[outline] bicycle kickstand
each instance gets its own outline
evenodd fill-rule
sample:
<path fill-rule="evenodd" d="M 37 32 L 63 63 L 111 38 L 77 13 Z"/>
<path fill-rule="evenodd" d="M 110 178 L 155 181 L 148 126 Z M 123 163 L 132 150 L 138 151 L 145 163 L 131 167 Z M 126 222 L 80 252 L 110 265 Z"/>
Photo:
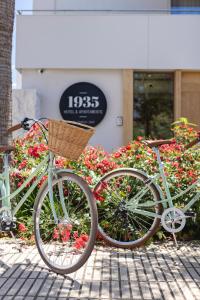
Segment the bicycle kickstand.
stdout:
<path fill-rule="evenodd" d="M 179 247 L 175 233 L 172 233 L 173 239 L 174 239 L 174 243 L 178 251 Z"/>
<path fill-rule="evenodd" d="M 16 245 L 16 249 L 17 248 L 19 252 L 22 252 L 22 248 L 20 244 L 17 240 L 13 232 L 11 230 L 10 233 Z"/>

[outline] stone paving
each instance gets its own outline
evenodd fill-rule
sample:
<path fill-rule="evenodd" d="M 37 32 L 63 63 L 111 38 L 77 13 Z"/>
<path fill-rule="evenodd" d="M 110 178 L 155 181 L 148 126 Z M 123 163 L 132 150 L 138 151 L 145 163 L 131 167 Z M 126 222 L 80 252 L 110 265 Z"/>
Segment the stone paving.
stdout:
<path fill-rule="evenodd" d="M 150 246 L 146 248 L 134 251 L 100 247 L 96 247 L 86 264 L 76 272 L 65 276 L 58 275 L 51 272 L 44 264 L 40 258 L 36 248 L 32 246 L 23 249 L 23 253 L 19 253 L 13 246 L 12 242 L 2 243 L 2 238 L 0 241 L 0 299 L 11 300 L 11 299 L 20 300 L 25 299 L 30 300 L 37 299 L 41 300 L 50 299 L 67 299 L 71 300 L 80 299 L 112 299 L 110 300 L 121 299 L 127 300 L 152 299 L 176 299 L 185 300 L 200 299 L 200 242 L 182 244 L 178 251 L 171 243 Z"/>

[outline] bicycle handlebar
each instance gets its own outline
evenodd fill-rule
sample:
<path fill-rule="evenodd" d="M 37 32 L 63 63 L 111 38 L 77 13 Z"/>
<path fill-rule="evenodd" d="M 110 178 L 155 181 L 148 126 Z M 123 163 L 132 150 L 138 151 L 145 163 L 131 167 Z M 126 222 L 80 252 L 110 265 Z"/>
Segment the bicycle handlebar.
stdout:
<path fill-rule="evenodd" d="M 22 123 L 18 123 L 20 124 L 17 124 L 7 129 L 7 133 L 11 133 L 21 128 L 22 128 Z"/>
<path fill-rule="evenodd" d="M 30 124 L 27 122 L 32 121 L 37 121 L 39 120 L 30 119 L 26 117 L 22 122 L 11 127 L 7 129 L 7 132 L 8 134 L 13 132 L 19 129 L 23 128 L 25 130 L 29 130 L 30 128 Z"/>

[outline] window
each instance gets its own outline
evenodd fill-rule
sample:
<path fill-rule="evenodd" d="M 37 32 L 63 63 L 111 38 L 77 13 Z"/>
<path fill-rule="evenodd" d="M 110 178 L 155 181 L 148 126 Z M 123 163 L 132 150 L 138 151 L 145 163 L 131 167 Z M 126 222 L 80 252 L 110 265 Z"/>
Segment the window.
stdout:
<path fill-rule="evenodd" d="M 180 0 L 182 1 L 178 0 L 172 0 L 172 6 L 181 7 L 200 7 L 200 0 Z"/>
<path fill-rule="evenodd" d="M 175 14 L 200 14 L 200 0 L 172 0 L 171 4 L 172 8 L 172 13 Z"/>

